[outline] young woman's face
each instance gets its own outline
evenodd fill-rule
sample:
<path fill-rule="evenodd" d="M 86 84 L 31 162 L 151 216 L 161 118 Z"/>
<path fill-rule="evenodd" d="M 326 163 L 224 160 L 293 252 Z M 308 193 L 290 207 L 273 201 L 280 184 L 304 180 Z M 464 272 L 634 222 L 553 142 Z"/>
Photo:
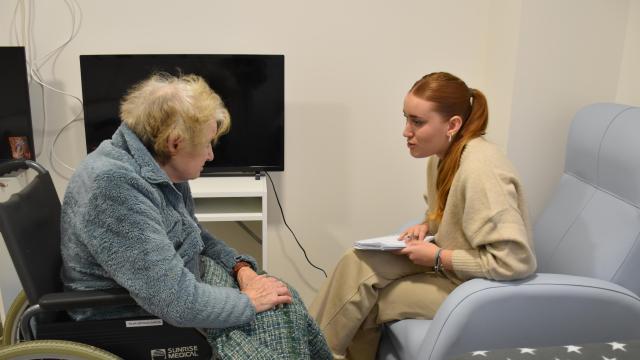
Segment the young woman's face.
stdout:
<path fill-rule="evenodd" d="M 449 121 L 434 111 L 435 107 L 435 103 L 420 98 L 410 93 L 405 96 L 403 110 L 406 122 L 403 135 L 407 140 L 407 145 L 412 156 L 416 158 L 424 158 L 435 154 L 442 158 L 449 146 L 448 133 L 450 129 Z"/>
<path fill-rule="evenodd" d="M 205 125 L 206 136 L 207 141 L 194 145 L 183 140 L 178 144 L 175 152 L 167 163 L 162 167 L 173 182 L 182 182 L 199 177 L 201 172 L 206 161 L 211 161 L 214 157 L 212 146 L 212 142 L 217 132 L 217 126 L 216 121 L 212 120 Z"/>

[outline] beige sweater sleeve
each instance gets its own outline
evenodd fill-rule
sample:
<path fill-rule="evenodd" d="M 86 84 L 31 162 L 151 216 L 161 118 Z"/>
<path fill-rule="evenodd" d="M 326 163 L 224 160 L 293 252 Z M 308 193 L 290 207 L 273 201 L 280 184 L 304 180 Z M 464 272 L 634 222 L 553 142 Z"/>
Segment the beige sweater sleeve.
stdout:
<path fill-rule="evenodd" d="M 531 242 L 527 211 L 519 181 L 507 160 L 491 151 L 485 146 L 480 146 L 476 143 L 471 156 L 465 158 L 452 185 L 442 221 L 439 227 L 438 240 L 441 246 L 453 250 L 452 255 L 453 270 L 457 278 L 464 280 L 477 277 L 499 280 L 510 280 L 526 277 L 535 271 L 536 261 Z"/>
<path fill-rule="evenodd" d="M 489 219 L 470 237 L 473 248 L 456 250 L 452 251 L 452 260 L 454 271 L 459 278 L 464 279 L 479 277 L 497 280 L 511 280 L 523 278 L 533 273 L 537 264 L 531 248 L 526 242 L 526 232 L 521 225 L 510 221 L 508 210 Z"/>

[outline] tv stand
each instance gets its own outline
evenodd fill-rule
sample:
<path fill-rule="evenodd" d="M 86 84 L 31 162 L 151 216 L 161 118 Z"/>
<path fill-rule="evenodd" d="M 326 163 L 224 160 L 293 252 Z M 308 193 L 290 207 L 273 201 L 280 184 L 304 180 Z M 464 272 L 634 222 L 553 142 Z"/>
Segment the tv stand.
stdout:
<path fill-rule="evenodd" d="M 249 176 L 243 176 L 201 177 L 189 182 L 195 205 L 195 214 L 197 218 L 204 226 L 208 223 L 216 223 L 223 222 L 227 224 L 239 221 L 239 226 L 250 234 L 244 222 L 249 221 L 260 221 L 261 237 L 260 254 L 252 254 L 261 265 L 264 270 L 268 270 L 267 247 L 267 186 L 265 177 L 260 172 L 256 172 L 255 177 Z M 233 248 L 237 248 L 233 238 L 226 238 L 222 236 L 220 238 Z"/>

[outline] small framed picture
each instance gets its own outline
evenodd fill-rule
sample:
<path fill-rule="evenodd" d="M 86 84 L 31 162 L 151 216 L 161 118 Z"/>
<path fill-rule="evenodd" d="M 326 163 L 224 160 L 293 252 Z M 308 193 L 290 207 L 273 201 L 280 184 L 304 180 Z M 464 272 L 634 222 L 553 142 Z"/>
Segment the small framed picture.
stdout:
<path fill-rule="evenodd" d="M 9 136 L 8 139 L 11 151 L 11 155 L 13 159 L 32 159 L 31 151 L 29 145 L 28 138 L 25 136 Z"/>

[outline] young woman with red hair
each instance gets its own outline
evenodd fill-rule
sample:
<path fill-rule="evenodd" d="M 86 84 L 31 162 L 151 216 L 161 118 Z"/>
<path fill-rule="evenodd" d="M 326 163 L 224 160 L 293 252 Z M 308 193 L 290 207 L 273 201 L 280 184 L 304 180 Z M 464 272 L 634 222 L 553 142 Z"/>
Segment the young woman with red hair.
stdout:
<path fill-rule="evenodd" d="M 336 359 L 374 359 L 380 335 L 380 325 L 386 322 L 408 318 L 432 319 L 441 303 L 455 287 L 466 280 L 479 277 L 498 280 L 512 280 L 526 277 L 534 272 L 536 263 L 531 240 L 529 220 L 520 182 L 512 165 L 497 147 L 483 138 L 488 122 L 487 98 L 478 90 L 470 88 L 463 81 L 450 73 L 438 72 L 425 75 L 413 85 L 404 99 L 404 113 L 406 124 L 403 132 L 410 154 L 416 158 L 427 158 L 426 214 L 422 222 L 405 230 L 401 235 L 408 246 L 394 253 L 377 251 L 350 250 L 345 254 L 311 306 L 310 311 L 324 332 Z M 435 235 L 435 242 L 423 242 L 426 235 Z"/>

